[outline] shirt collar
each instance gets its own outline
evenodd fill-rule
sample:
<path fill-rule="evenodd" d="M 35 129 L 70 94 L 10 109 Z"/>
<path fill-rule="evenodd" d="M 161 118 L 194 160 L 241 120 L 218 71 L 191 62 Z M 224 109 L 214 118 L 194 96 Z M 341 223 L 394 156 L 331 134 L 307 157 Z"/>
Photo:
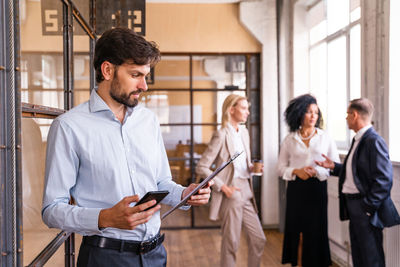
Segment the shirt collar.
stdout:
<path fill-rule="evenodd" d="M 228 127 L 228 128 L 231 132 L 235 134 L 239 134 L 241 131 L 241 125 L 238 125 L 238 129 L 236 132 L 236 129 L 230 124 L 232 123 L 227 123 Z"/>
<path fill-rule="evenodd" d="M 96 112 L 109 110 L 111 111 L 107 104 L 104 101 L 104 100 L 100 97 L 95 89 L 93 89 L 90 96 L 89 103 L 90 111 L 92 112 Z"/>
<path fill-rule="evenodd" d="M 368 129 L 372 127 L 372 125 L 370 124 L 362 128 L 358 131 L 357 132 L 355 136 L 354 135 L 354 139 L 358 141 L 360 138 L 361 140 L 361 138 Z"/>
<path fill-rule="evenodd" d="M 90 111 L 92 112 L 109 111 L 112 113 L 111 109 L 109 107 L 99 95 L 95 89 L 93 89 L 90 96 L 89 103 Z M 130 116 L 132 113 L 134 108 L 128 107 L 127 106 L 126 115 L 125 117 Z"/>

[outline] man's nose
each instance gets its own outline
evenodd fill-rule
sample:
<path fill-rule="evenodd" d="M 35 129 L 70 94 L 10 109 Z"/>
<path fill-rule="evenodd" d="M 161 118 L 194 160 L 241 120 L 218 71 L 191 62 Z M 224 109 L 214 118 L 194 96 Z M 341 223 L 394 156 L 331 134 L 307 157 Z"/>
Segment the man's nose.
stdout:
<path fill-rule="evenodd" d="M 147 91 L 148 90 L 148 86 L 147 84 L 146 79 L 144 76 L 141 80 L 140 78 L 140 83 L 138 84 L 138 88 L 144 91 Z"/>

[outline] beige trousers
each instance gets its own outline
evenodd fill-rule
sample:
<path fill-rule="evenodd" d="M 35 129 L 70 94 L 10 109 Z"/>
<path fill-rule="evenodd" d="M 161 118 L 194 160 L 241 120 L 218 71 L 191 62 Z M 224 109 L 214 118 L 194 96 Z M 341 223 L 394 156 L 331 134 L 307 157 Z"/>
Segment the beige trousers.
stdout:
<path fill-rule="evenodd" d="M 220 216 L 222 220 L 221 267 L 234 267 L 236 263 L 236 253 L 239 246 L 242 227 L 246 235 L 248 246 L 248 267 L 260 267 L 261 258 L 266 240 L 262 227 L 251 200 L 253 196 L 248 179 L 234 179 L 233 185 L 241 189 L 240 191 L 236 191 L 231 198 L 224 197 L 220 210 Z"/>

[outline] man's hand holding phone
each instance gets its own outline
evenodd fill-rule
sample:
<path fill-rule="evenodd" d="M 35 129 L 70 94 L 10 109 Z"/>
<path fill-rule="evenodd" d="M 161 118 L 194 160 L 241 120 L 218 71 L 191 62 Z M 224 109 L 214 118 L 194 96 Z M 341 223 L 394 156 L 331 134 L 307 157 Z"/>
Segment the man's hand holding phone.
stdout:
<path fill-rule="evenodd" d="M 159 191 L 148 192 L 140 201 L 138 195 L 130 196 L 124 198 L 114 206 L 108 209 L 104 209 L 100 211 L 99 216 L 98 223 L 98 227 L 101 228 L 111 227 L 121 229 L 127 229 L 132 230 L 138 225 L 148 222 L 154 214 L 156 212 L 162 207 L 156 204 L 161 201 L 168 193 L 164 191 L 159 194 L 156 193 Z M 131 207 L 130 204 L 134 202 L 137 202 L 135 206 Z"/>

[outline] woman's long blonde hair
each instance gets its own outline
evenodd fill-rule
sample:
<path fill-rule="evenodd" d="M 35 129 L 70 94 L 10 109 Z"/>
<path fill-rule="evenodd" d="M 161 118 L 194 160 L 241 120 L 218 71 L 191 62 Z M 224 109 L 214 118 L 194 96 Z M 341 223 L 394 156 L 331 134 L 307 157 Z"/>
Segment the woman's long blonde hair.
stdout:
<path fill-rule="evenodd" d="M 247 98 L 246 97 L 235 94 L 229 94 L 224 101 L 222 108 L 222 127 L 227 127 L 227 123 L 230 122 L 231 118 L 230 111 L 231 107 L 234 107 L 239 101 L 243 100 L 247 100 Z"/>

